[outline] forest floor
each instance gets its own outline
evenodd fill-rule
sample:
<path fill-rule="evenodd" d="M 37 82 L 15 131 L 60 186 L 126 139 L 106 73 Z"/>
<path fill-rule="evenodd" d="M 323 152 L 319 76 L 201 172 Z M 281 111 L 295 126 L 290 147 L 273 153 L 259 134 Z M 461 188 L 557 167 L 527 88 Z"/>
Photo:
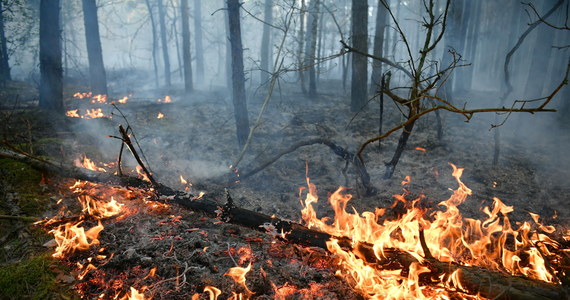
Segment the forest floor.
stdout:
<path fill-rule="evenodd" d="M 320 200 L 315 206 L 320 216 L 333 216 L 326 198 L 340 186 L 346 186 L 353 198 L 349 204 L 360 212 L 391 206 L 395 195 L 403 193 L 402 181 L 408 176 L 412 178 L 406 188 L 409 200 L 421 196 L 426 206 L 434 208 L 457 188 L 450 163 L 464 169 L 462 180 L 474 193 L 459 207 L 465 217 L 484 219 L 483 207 L 492 205 L 494 196 L 515 209 L 509 216 L 513 224 L 531 220 L 529 212 L 540 214 L 543 224 L 554 225 L 560 233 L 570 228 L 569 186 L 570 158 L 567 154 L 570 138 L 567 130 L 555 128 L 554 116 L 513 116 L 501 130 L 502 150 L 499 165 L 493 166 L 494 131 L 489 129 L 495 121 L 495 115 L 477 115 L 468 123 L 458 115 L 444 113 L 444 139 L 437 140 L 434 115 L 429 115 L 419 120 L 392 178 L 384 179 L 384 162 L 389 161 L 395 149 L 400 131 L 364 150 L 364 158 L 376 195 L 364 195 L 353 168 L 323 144 L 307 146 L 285 155 L 253 176 L 241 180 L 235 174 L 245 174 L 296 142 L 317 138 L 325 138 L 354 153 L 364 141 L 377 135 L 379 128 L 379 107 L 377 98 L 356 115 L 350 112 L 348 94 L 340 89 L 338 82 L 323 83 L 317 99 L 309 99 L 290 85 L 277 92 L 253 137 L 250 149 L 234 175 L 228 168 L 239 154 L 231 99 L 224 92 L 198 91 L 187 96 L 171 93 L 172 103 L 156 102 L 167 95 L 133 94 L 125 105 L 92 104 L 84 99 L 73 99 L 69 90 L 66 103 L 70 109 L 101 107 L 108 118 L 84 119 L 46 116 L 33 107 L 33 96 L 17 98 L 2 95 L 2 133 L 5 141 L 35 155 L 51 157 L 68 164 L 84 155 L 98 163 L 115 161 L 120 149 L 117 126 L 130 124 L 156 180 L 175 189 L 184 190 L 180 175 L 193 184 L 190 192 L 221 193 L 226 187 L 238 206 L 292 221 L 301 221 L 300 187 L 306 187 L 306 172 L 318 189 Z M 125 293 L 129 286 L 147 286 L 145 294 L 156 299 L 187 299 L 196 293 L 206 300 L 205 286 L 214 286 L 222 290 L 222 300 L 234 292 L 245 292 L 228 276 L 223 276 L 230 267 L 253 265 L 247 284 L 258 299 L 270 299 L 281 293 L 289 293 L 291 299 L 352 299 L 361 297 L 335 275 L 334 259 L 327 258 L 325 251 L 280 243 L 268 236 L 229 224 L 224 224 L 176 206 L 157 210 L 147 208 L 138 196 L 145 198 L 143 190 L 131 189 L 133 194 L 127 204 L 132 213 L 106 222 L 96 247 L 69 256 L 54 265 L 43 245 L 51 236 L 21 220 L 0 220 L 0 273 L 10 274 L 33 263 L 40 265 L 37 272 L 53 285 L 42 290 L 25 286 L 30 296 L 73 297 L 73 289 L 90 299 L 104 293 Z M 0 159 L 0 213 L 4 215 L 22 215 L 39 218 L 54 216 L 59 208 L 58 198 L 70 203 L 76 195 L 67 189 L 73 182 L 68 179 L 50 179 L 11 160 Z M 76 264 L 98 253 L 112 254 L 82 280 L 76 279 Z M 387 130 L 404 120 L 395 105 L 386 100 L 383 129 Z M 492 106 L 496 95 L 481 92 L 464 95 L 471 105 Z M 260 92 L 248 96 L 250 124 L 254 122 L 265 95 Z M 136 167 L 134 160 L 125 158 L 125 169 Z M 43 252 L 39 262 L 23 259 Z M 147 275 L 153 267 L 158 267 L 155 277 Z M 0 288 L 10 283 L 0 276 Z M 229 178 L 240 183 L 230 183 L 220 178 Z M 67 286 L 66 292 L 53 286 Z"/>

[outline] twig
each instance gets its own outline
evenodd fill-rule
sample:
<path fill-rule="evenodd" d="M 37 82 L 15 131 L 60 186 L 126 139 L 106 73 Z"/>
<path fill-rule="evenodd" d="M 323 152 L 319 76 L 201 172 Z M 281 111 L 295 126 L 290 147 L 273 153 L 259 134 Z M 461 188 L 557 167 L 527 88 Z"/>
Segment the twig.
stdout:
<path fill-rule="evenodd" d="M 123 127 L 122 125 L 119 125 L 119 130 L 122 137 L 122 139 L 125 144 L 129 149 L 138 163 L 141 167 L 143 171 L 146 175 L 153 186 L 157 188 L 158 184 L 154 179 L 152 175 L 148 170 L 144 163 L 143 163 L 134 147 L 130 138 L 127 132 Z"/>

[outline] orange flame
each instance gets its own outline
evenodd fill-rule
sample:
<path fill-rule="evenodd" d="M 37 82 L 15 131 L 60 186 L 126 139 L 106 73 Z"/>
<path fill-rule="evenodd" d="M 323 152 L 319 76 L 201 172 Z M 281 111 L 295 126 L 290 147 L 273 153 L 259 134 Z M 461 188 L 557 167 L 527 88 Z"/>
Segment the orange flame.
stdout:
<path fill-rule="evenodd" d="M 218 296 L 221 294 L 221 290 L 218 289 L 218 288 L 211 286 L 207 286 L 204 288 L 204 292 L 207 292 L 209 295 L 209 299 L 212 300 L 217 300 Z"/>
<path fill-rule="evenodd" d="M 246 283 L 246 275 L 251 269 L 252 263 L 251 265 L 251 261 L 248 266 L 248 267 L 244 268 L 240 267 L 234 267 L 229 269 L 227 273 L 223 274 L 232 277 L 233 280 L 244 288 L 249 295 L 254 294 L 253 292 L 248 289 L 245 283 Z"/>
<path fill-rule="evenodd" d="M 159 112 L 157 116 L 158 119 L 160 119 L 164 118 L 164 114 L 160 112 Z"/>
<path fill-rule="evenodd" d="M 85 156 L 84 155 L 82 160 L 78 159 L 77 158 L 74 162 L 77 167 L 82 167 L 91 170 L 101 172 L 106 172 L 106 169 L 103 168 L 96 165 L 92 160 Z"/>
<path fill-rule="evenodd" d="M 414 149 L 422 152 L 427 152 L 427 150 L 425 148 L 421 147 L 417 146 L 419 147 L 415 147 Z"/>
<path fill-rule="evenodd" d="M 472 192 L 460 180 L 463 170 L 452 165 L 454 176 L 459 186 L 448 200 L 438 203 L 442 210 L 436 212 L 428 218 L 424 218 L 424 213 L 416 204 L 422 199 L 416 199 L 410 203 L 405 200 L 403 195 L 395 196 L 396 200 L 409 204 L 408 212 L 396 220 L 379 221 L 385 210 L 378 209 L 374 212 L 364 212 L 360 214 L 353 209 L 347 211 L 347 205 L 352 196 L 343 192 L 345 188 L 340 188 L 330 196 L 329 201 L 334 211 L 335 216 L 332 222 L 326 218 L 318 219 L 312 205 L 318 201 L 316 188 L 307 177 L 308 190 L 302 211 L 303 220 L 312 228 L 316 228 L 332 235 L 350 237 L 354 243 L 365 242 L 373 245 L 374 252 L 378 259 L 383 258 L 385 248 L 394 248 L 402 250 L 414 256 L 421 262 L 425 255 L 420 242 L 419 231 L 423 230 L 427 247 L 435 258 L 443 262 L 454 262 L 470 266 L 479 266 L 495 270 L 505 270 L 514 275 L 522 275 L 552 283 L 554 278 L 546 266 L 544 257 L 552 254 L 545 244 L 555 248 L 559 246 L 555 241 L 542 234 L 531 234 L 531 225 L 525 222 L 516 230 L 512 229 L 507 214 L 514 209 L 502 203 L 499 199 L 495 198 L 492 207 L 484 207 L 483 212 L 488 216 L 485 221 L 463 218 L 458 208 Z M 341 270 L 336 273 L 351 282 L 355 289 L 367 297 L 384 299 L 389 298 L 430 298 L 426 288 L 419 285 L 418 275 L 430 271 L 420 264 L 411 264 L 408 270 L 377 270 L 367 265 L 352 252 L 348 252 L 341 248 L 336 240 L 327 241 L 329 251 L 341 258 Z M 452 284 L 458 289 L 462 290 L 459 273 L 454 275 Z M 514 240 L 514 246 L 506 247 L 507 240 Z M 547 230 L 555 230 L 550 227 L 543 227 Z M 409 183 L 409 178 L 402 183 Z M 439 285 L 443 291 L 444 284 Z"/>
<path fill-rule="evenodd" d="M 56 258 L 63 258 L 66 254 L 70 254 L 78 250 L 86 250 L 93 245 L 99 244 L 98 235 L 104 228 L 100 221 L 99 221 L 98 225 L 93 227 L 86 231 L 83 227 L 78 227 L 82 222 L 75 224 L 68 223 L 60 226 L 50 231 L 54 236 L 55 241 L 57 245 L 55 252 L 52 256 Z"/>

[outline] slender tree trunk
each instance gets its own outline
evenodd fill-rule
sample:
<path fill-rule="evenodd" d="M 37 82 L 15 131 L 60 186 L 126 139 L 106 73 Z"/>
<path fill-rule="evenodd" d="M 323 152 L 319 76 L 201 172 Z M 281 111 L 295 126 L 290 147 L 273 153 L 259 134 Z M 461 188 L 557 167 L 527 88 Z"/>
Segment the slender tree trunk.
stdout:
<path fill-rule="evenodd" d="M 272 10 L 273 12 L 273 0 L 265 0 L 264 13 L 264 21 L 262 37 L 261 49 L 260 68 L 260 81 L 262 84 L 268 81 L 270 72 L 273 72 L 270 69 L 270 65 L 269 61 L 270 57 L 270 43 L 271 27 L 269 26 L 273 21 Z"/>
<path fill-rule="evenodd" d="M 192 72 L 191 53 L 190 37 L 189 22 L 189 17 L 188 0 L 181 0 L 181 9 L 182 41 L 182 49 L 184 77 L 184 82 L 185 92 L 188 93 L 193 90 Z"/>
<path fill-rule="evenodd" d="M 41 0 L 40 5 L 40 72 L 41 76 L 40 83 L 40 95 L 39 104 L 40 108 L 54 111 L 63 115 L 64 110 L 63 103 L 62 65 L 61 44 L 60 19 L 60 0 Z"/>
<path fill-rule="evenodd" d="M 445 42 L 445 49 L 443 55 L 441 68 L 444 69 L 451 65 L 454 59 L 453 55 L 448 50 L 455 50 L 458 54 L 463 55 L 463 39 L 461 39 L 461 21 L 463 10 L 465 4 L 464 0 L 456 0 L 451 2 L 447 20 Z M 440 88 L 443 92 L 445 99 L 449 102 L 453 102 L 453 91 L 455 79 L 455 70 L 449 70 L 452 72 L 447 80 L 443 82 Z"/>
<path fill-rule="evenodd" d="M 373 51 L 373 55 L 377 57 L 382 57 L 383 53 L 384 35 L 385 28 L 387 24 L 387 12 L 386 8 L 382 5 L 381 0 L 378 0 L 378 5 L 376 13 L 376 20 L 374 42 Z M 378 89 L 382 75 L 382 63 L 377 60 L 373 60 L 372 65 L 372 71 L 370 87 L 370 93 L 374 94 Z M 388 0 L 387 2 L 388 6 L 389 4 Z"/>
<path fill-rule="evenodd" d="M 166 26 L 165 19 L 165 12 L 163 2 L 163 0 L 157 0 L 159 17 L 159 23 L 161 35 L 162 52 L 163 56 L 164 63 L 164 67 L 165 83 L 166 87 L 171 87 L 171 81 L 170 62 L 168 49 L 167 36 Z"/>
<path fill-rule="evenodd" d="M 3 86 L 7 81 L 11 80 L 11 76 L 9 63 L 9 59 L 7 47 L 7 43 L 4 29 L 4 25 L 2 1 L 0 1 L 0 86 Z"/>
<path fill-rule="evenodd" d="M 305 0 L 301 0 L 300 20 L 299 41 L 298 62 L 299 68 L 298 72 L 302 91 L 305 95 L 307 92 L 305 85 L 304 61 L 303 62 L 304 52 L 304 48 L 305 32 L 304 34 L 305 26 L 305 21 L 306 7 Z"/>
<path fill-rule="evenodd" d="M 107 87 L 106 74 L 104 66 L 98 21 L 96 1 L 94 0 L 82 0 L 85 30 L 89 67 L 91 91 L 95 94 L 107 94 Z"/>
<path fill-rule="evenodd" d="M 202 1 L 200 0 L 195 0 L 194 5 L 194 24 L 195 36 L 194 34 L 195 42 L 195 47 L 196 69 L 196 78 L 199 83 L 203 82 L 204 76 L 204 60 L 203 53 L 202 30 L 202 7 L 201 9 Z"/>
<path fill-rule="evenodd" d="M 171 30 L 173 34 L 172 34 L 174 38 L 176 51 L 176 56 L 178 64 L 178 69 L 180 78 L 184 83 L 184 64 L 182 54 L 183 56 L 182 51 L 180 43 L 180 39 L 179 35 L 181 35 L 181 33 L 179 33 L 177 25 L 178 19 L 177 11 L 175 10 L 174 10 L 172 19 Z M 173 0 L 168 0 L 170 6 L 172 7 L 176 7 Z"/>
<path fill-rule="evenodd" d="M 157 90 L 159 86 L 158 73 L 157 49 L 157 34 L 156 23 L 155 21 L 152 7 L 150 3 L 150 0 L 146 0 L 145 2 L 148 10 L 151 23 L 152 33 L 152 58 L 154 71 L 155 83 L 155 87 Z"/>
<path fill-rule="evenodd" d="M 311 0 L 309 12 L 309 20 L 307 28 L 307 47 L 306 56 L 305 62 L 308 67 L 309 81 L 309 88 L 308 93 L 309 97 L 313 98 L 317 96 L 316 75 L 316 69 L 315 65 L 316 59 L 316 53 L 318 24 L 319 6 L 320 0 Z M 310 25 L 310 31 L 308 30 Z"/>
<path fill-rule="evenodd" d="M 230 39 L 230 35 L 231 35 L 230 31 L 229 18 L 227 0 L 222 0 L 224 3 L 226 9 L 224 11 L 225 17 L 224 19 L 226 31 L 226 37 L 225 41 L 226 47 L 226 84 L 228 88 L 231 92 L 232 93 L 232 97 L 233 99 L 232 78 L 232 55 Z"/>
<path fill-rule="evenodd" d="M 321 19 L 319 23 L 318 36 L 318 40 L 317 44 L 316 53 L 317 57 L 324 57 L 325 41 L 326 37 L 325 34 L 324 21 L 325 14 L 321 14 Z M 318 85 L 320 81 L 321 69 L 325 67 L 325 63 L 319 63 L 318 66 L 316 73 L 316 84 Z"/>
<path fill-rule="evenodd" d="M 232 62 L 232 77 L 234 113 L 236 122 L 236 130 L 239 147 L 244 147 L 249 131 L 249 124 L 246 100 L 245 87 L 245 81 L 243 61 L 243 50 L 241 36 L 240 13 L 240 0 L 227 0 L 228 10 L 228 17 L 230 33 L 231 54 Z"/>
<path fill-rule="evenodd" d="M 467 12 L 473 15 L 469 18 L 468 27 L 468 42 L 465 46 L 465 57 L 471 61 L 474 61 L 476 56 L 479 38 L 480 25 L 481 5 L 481 1 L 472 1 L 470 4 L 470 10 Z M 473 78 L 474 68 L 473 66 L 462 69 L 462 76 L 460 80 L 464 82 L 464 88 L 470 90 L 472 85 Z"/>
<path fill-rule="evenodd" d="M 368 87 L 367 82 L 368 77 L 367 72 L 368 65 L 366 57 L 358 54 L 352 53 L 352 68 L 351 91 L 351 112 L 357 112 L 366 104 Z M 353 47 L 361 51 L 366 52 L 368 51 L 368 36 L 367 32 L 368 22 L 368 4 L 366 0 L 352 0 L 352 37 Z"/>

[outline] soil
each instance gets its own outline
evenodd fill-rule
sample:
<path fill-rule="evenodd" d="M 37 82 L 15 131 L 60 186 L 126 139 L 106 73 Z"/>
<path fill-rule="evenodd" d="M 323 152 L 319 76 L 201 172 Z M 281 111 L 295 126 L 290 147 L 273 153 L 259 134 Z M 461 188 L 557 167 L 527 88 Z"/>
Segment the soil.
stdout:
<path fill-rule="evenodd" d="M 567 204 L 570 160 L 566 153 L 570 142 L 568 132 L 557 128 L 551 116 L 511 117 L 501 129 L 501 158 L 498 165 L 493 165 L 494 135 L 495 115 L 477 115 L 468 123 L 463 116 L 443 113 L 444 139 L 437 140 L 435 116 L 429 115 L 419 120 L 392 178 L 384 179 L 384 162 L 391 160 L 400 132 L 364 149 L 363 156 L 376 193 L 366 196 L 353 167 L 322 144 L 307 146 L 285 155 L 258 173 L 243 180 L 239 177 L 272 158 L 294 143 L 313 138 L 327 138 L 354 154 L 364 141 L 377 135 L 379 124 L 379 104 L 375 98 L 358 114 L 350 113 L 348 92 L 340 90 L 340 82 L 325 82 L 321 86 L 317 99 L 309 99 L 288 85 L 277 91 L 253 136 L 250 148 L 235 170 L 229 168 L 239 154 L 231 99 L 223 90 L 195 92 L 187 96 L 171 93 L 172 103 L 157 103 L 158 97 L 133 94 L 126 104 L 96 105 L 69 98 L 66 104 L 70 108 L 101 107 L 110 118 L 87 119 L 39 117 L 16 125 L 13 120 L 30 115 L 20 110 L 4 111 L 13 121 L 3 129 L 4 134 L 17 133 L 34 141 L 50 138 L 60 141 L 39 147 L 36 154 L 56 157 L 70 163 L 84 153 L 96 162 L 114 162 L 119 152 L 118 125 L 130 126 L 156 180 L 173 188 L 184 190 L 180 175 L 193 184 L 190 193 L 221 193 L 226 187 L 238 206 L 286 219 L 300 221 L 300 187 L 306 186 L 306 174 L 318 188 L 320 200 L 316 206 L 320 216 L 332 216 L 325 197 L 341 186 L 347 186 L 354 199 L 349 203 L 359 212 L 391 206 L 394 195 L 403 193 L 402 182 L 408 175 L 412 182 L 406 186 L 410 200 L 422 194 L 424 206 L 436 209 L 439 202 L 447 199 L 457 186 L 450 163 L 464 169 L 462 180 L 474 193 L 460 208 L 465 217 L 484 218 L 483 207 L 491 205 L 495 196 L 515 209 L 509 216 L 513 224 L 531 220 L 528 212 L 539 213 L 545 224 L 554 225 L 560 233 L 570 229 L 570 209 Z M 321 250 L 284 244 L 268 236 L 229 224 L 174 206 L 158 210 L 151 209 L 141 201 L 146 192 L 133 190 L 134 196 L 124 200 L 129 209 L 123 216 L 105 219 L 99 245 L 64 259 L 71 266 L 78 262 L 86 264 L 89 258 L 101 253 L 107 256 L 96 263 L 98 270 L 89 272 L 83 280 L 78 280 L 73 272 L 62 275 L 87 298 L 127 292 L 129 286 L 147 286 L 145 294 L 156 299 L 186 299 L 195 294 L 206 300 L 205 286 L 213 286 L 222 290 L 221 300 L 245 290 L 224 274 L 232 267 L 253 265 L 247 276 L 247 285 L 257 299 L 269 299 L 293 286 L 297 290 L 287 299 L 357 299 L 362 297 L 350 289 L 350 285 L 335 276 L 335 260 Z M 386 101 L 383 126 L 385 130 L 401 122 L 403 117 L 394 104 Z M 265 95 L 260 89 L 257 94 L 247 95 L 250 123 L 255 121 Z M 76 196 L 69 191 L 61 192 L 73 182 L 56 180 L 52 189 L 70 208 Z M 480 93 L 462 96 L 481 106 L 493 103 L 497 95 Z M 134 169 L 135 161 L 124 152 L 124 169 Z M 53 203 L 42 217 L 50 217 L 62 206 Z M 147 276 L 153 267 L 157 267 L 156 276 Z M 87 221 L 85 227 L 97 225 L 95 221 Z M 27 123 L 28 133 L 21 132 Z M 252 257 L 243 254 L 251 249 Z"/>

